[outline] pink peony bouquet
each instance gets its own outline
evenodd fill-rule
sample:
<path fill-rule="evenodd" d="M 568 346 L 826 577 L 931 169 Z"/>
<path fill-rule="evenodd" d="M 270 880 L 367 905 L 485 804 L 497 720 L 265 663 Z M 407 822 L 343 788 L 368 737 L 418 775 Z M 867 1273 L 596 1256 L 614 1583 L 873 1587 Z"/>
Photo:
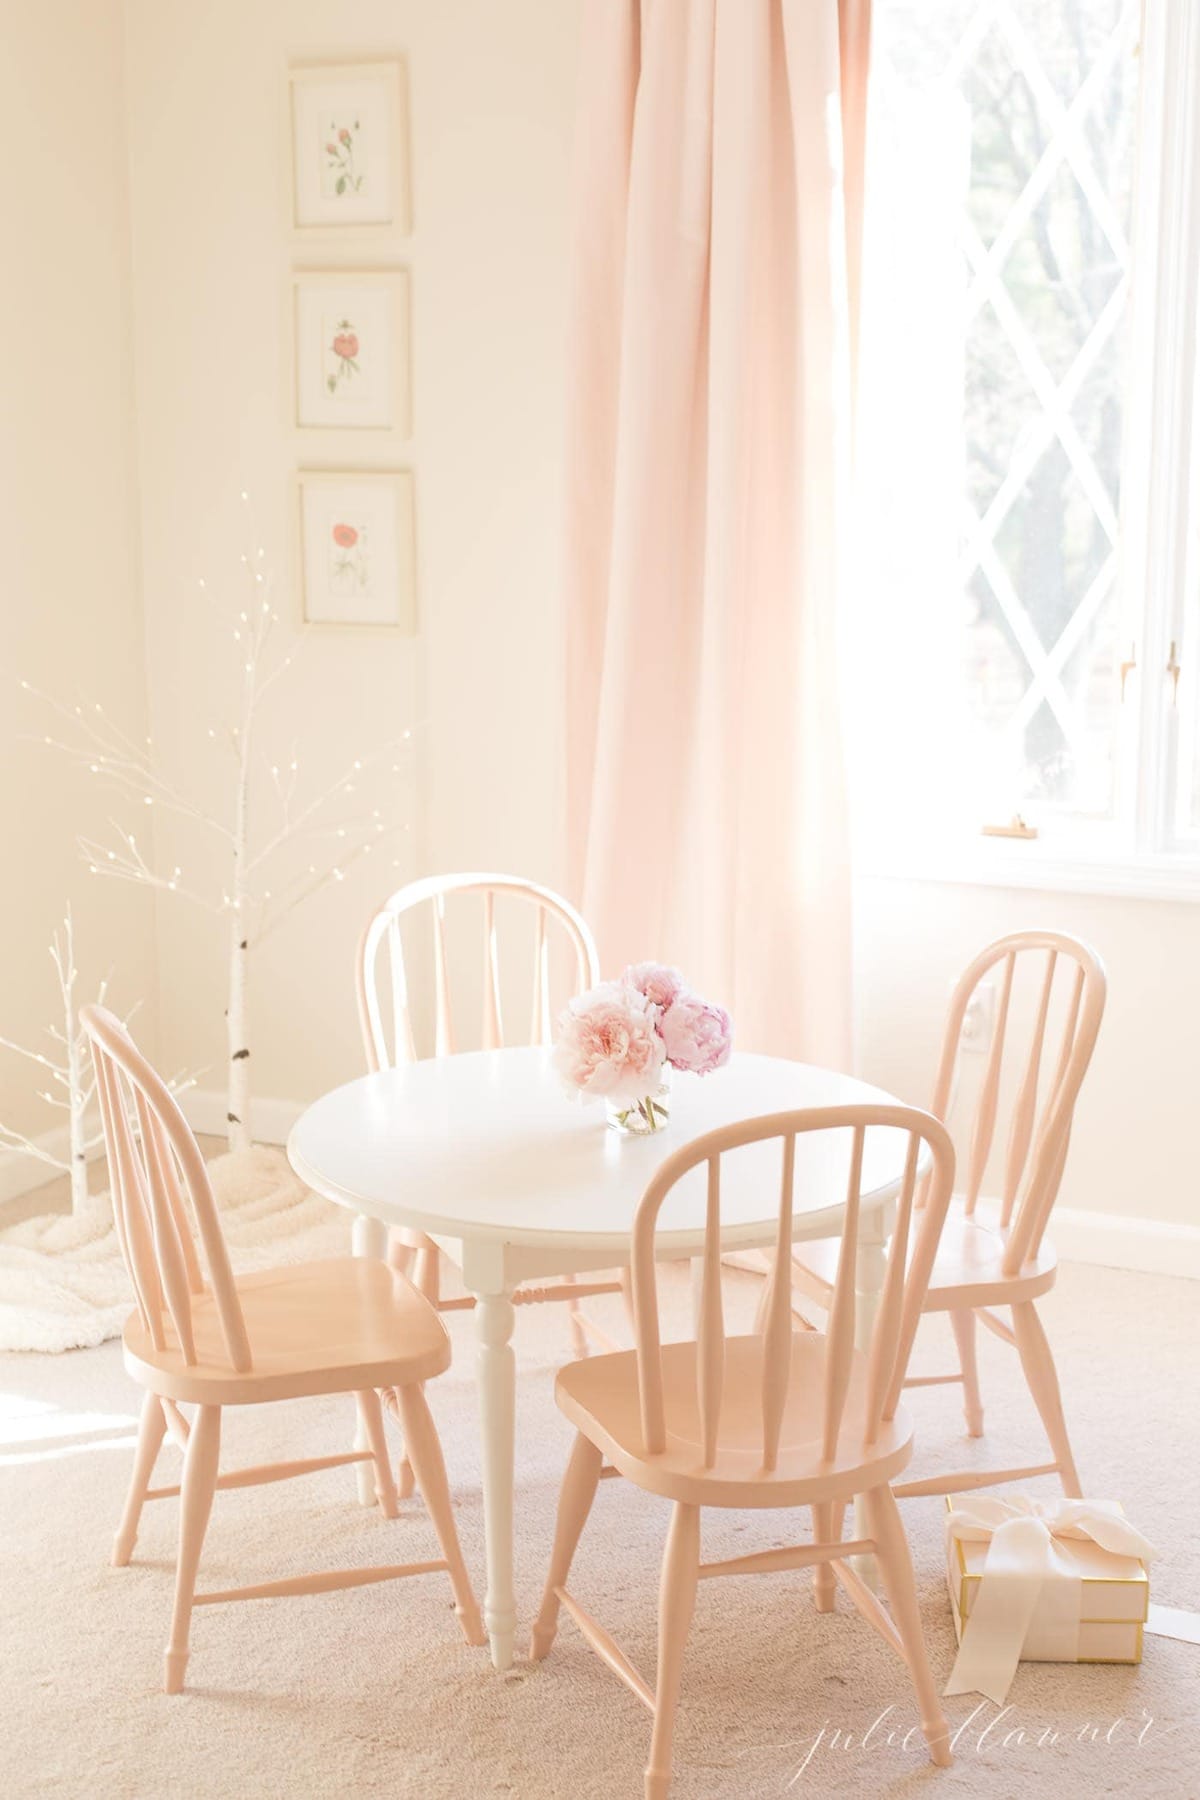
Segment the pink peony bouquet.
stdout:
<path fill-rule="evenodd" d="M 666 1065 L 703 1076 L 725 1065 L 732 1051 L 732 1028 L 728 1012 L 692 993 L 678 969 L 649 962 L 629 966 L 619 980 L 607 982 L 573 1000 L 558 1021 L 553 1063 L 566 1089 L 573 1094 L 606 1099 L 611 1107 L 632 1107 L 656 1094 L 663 1084 Z"/>

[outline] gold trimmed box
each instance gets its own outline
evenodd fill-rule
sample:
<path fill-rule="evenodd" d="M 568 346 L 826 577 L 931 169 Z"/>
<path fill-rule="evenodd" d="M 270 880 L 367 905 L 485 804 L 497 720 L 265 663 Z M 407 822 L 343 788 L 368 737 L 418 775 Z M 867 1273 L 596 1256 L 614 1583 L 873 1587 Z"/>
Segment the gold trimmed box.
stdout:
<path fill-rule="evenodd" d="M 1116 1555 L 1087 1540 L 1055 1538 L 1055 1547 L 1075 1566 L 1082 1582 L 1078 1663 L 1138 1664 L 1142 1659 L 1143 1633 L 1149 1605 L 1149 1578 L 1144 1564 L 1138 1559 Z M 947 1576 L 956 1633 L 959 1642 L 978 1593 L 989 1546 L 987 1541 L 958 1539 L 947 1534 Z M 1062 1658 L 1047 1646 L 1041 1606 L 1034 1612 L 1021 1653 L 1021 1661 L 1058 1661 Z M 946 1496 L 947 1513 L 971 1496 Z"/>

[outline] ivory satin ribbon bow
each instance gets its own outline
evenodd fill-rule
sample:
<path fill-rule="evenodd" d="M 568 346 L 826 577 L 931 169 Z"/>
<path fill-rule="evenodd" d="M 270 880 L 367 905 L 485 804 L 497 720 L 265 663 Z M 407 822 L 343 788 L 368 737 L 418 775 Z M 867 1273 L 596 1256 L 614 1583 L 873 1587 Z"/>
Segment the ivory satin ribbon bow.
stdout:
<path fill-rule="evenodd" d="M 1050 1660 L 1077 1661 L 1083 1583 L 1076 1566 L 1056 1540 L 1090 1540 L 1112 1554 L 1149 1561 L 1158 1552 L 1124 1517 L 1114 1503 L 1065 1499 L 1043 1502 L 1025 1497 L 957 1496 L 947 1519 L 947 1538 L 989 1543 L 985 1564 L 945 1696 L 975 1691 L 1002 1705 L 1018 1664 L 1030 1622 L 1041 1603 L 1041 1619 L 1054 1653 Z"/>

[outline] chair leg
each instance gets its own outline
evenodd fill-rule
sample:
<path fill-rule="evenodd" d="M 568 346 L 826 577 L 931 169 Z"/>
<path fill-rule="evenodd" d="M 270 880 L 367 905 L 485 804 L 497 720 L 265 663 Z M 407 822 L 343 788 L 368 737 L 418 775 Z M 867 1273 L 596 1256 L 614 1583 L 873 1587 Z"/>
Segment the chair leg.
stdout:
<path fill-rule="evenodd" d="M 454 1521 L 449 1489 L 440 1442 L 421 1385 L 399 1389 L 398 1395 L 404 1432 L 417 1483 L 434 1526 L 449 1572 L 455 1599 L 455 1608 L 465 1640 L 469 1645 L 480 1646 L 487 1642 L 479 1609 L 464 1562 Z"/>
<path fill-rule="evenodd" d="M 436 1310 L 441 1310 L 441 1253 L 432 1240 L 427 1240 L 415 1251 L 412 1277 L 414 1284 Z M 417 1485 L 411 1458 L 405 1454 L 398 1465 L 397 1476 L 398 1497 L 402 1499 L 410 1497 Z"/>
<path fill-rule="evenodd" d="M 815 1605 L 818 1613 L 829 1613 L 835 1611 L 835 1598 L 837 1582 L 831 1563 L 815 1563 L 813 1573 Z M 814 1543 L 833 1542 L 835 1537 L 835 1507 L 832 1501 L 812 1505 L 812 1526 Z M 844 1508 L 838 1508 L 837 1531 L 839 1537 Z"/>
<path fill-rule="evenodd" d="M 402 1232 L 392 1231 L 389 1240 L 388 1264 L 404 1274 L 429 1298 L 436 1308 L 440 1303 L 440 1274 L 439 1253 L 434 1245 L 424 1252 L 405 1240 Z M 415 1479 L 411 1462 L 406 1455 L 402 1455 L 397 1466 L 395 1483 L 398 1500 L 409 1499 L 415 1490 Z M 429 1260 L 422 1264 L 423 1255 Z"/>
<path fill-rule="evenodd" d="M 660 1583 L 658 1649 L 654 1719 L 649 1763 L 645 1772 L 645 1800 L 666 1800 L 672 1780 L 672 1747 L 685 1644 L 694 1611 L 700 1552 L 700 1506 L 676 1501 L 669 1528 Z"/>
<path fill-rule="evenodd" d="M 394 1483 L 398 1500 L 404 1500 L 410 1497 L 414 1491 L 415 1481 L 411 1464 L 406 1455 L 402 1452 L 398 1465 Z M 391 1413 L 399 1425 L 400 1416 L 398 1392 L 393 1386 L 379 1391 L 380 1400 L 385 1412 Z M 362 1439 L 356 1439 L 357 1444 Z"/>
<path fill-rule="evenodd" d="M 983 1436 L 983 1413 L 978 1378 L 976 1351 L 976 1319 L 973 1309 L 951 1311 L 950 1320 L 957 1346 L 964 1389 L 964 1413 L 969 1437 L 976 1438 Z"/>
<path fill-rule="evenodd" d="M 221 1409 L 216 1406 L 199 1406 L 193 1420 L 185 1454 L 180 1511 L 180 1538 L 170 1642 L 166 1653 L 164 1690 L 169 1694 L 182 1692 L 188 1657 L 189 1629 L 198 1566 L 215 1490 L 219 1460 Z"/>
<path fill-rule="evenodd" d="M 1014 1333 L 1025 1377 L 1057 1462 L 1065 1496 L 1081 1499 L 1082 1491 L 1067 1431 L 1056 1370 L 1051 1350 L 1034 1303 L 1027 1300 L 1011 1306 Z"/>
<path fill-rule="evenodd" d="M 131 1482 L 111 1555 L 112 1566 L 128 1566 L 136 1540 L 141 1511 L 154 1467 L 166 1430 L 166 1418 L 158 1395 L 146 1391 L 144 1396 Z"/>
<path fill-rule="evenodd" d="M 407 1276 L 411 1275 L 415 1252 L 414 1247 L 407 1242 L 400 1231 L 393 1230 L 389 1235 L 388 1240 L 387 1262 L 389 1267 Z"/>
<path fill-rule="evenodd" d="M 440 1282 L 440 1252 L 434 1242 L 430 1241 L 416 1252 L 414 1276 L 414 1284 L 435 1309 L 439 1309 L 441 1301 Z"/>
<path fill-rule="evenodd" d="M 633 1300 L 632 1270 L 630 1265 L 624 1265 L 619 1272 L 622 1299 L 632 1340 L 636 1343 L 636 1319 Z"/>
<path fill-rule="evenodd" d="M 574 1554 L 596 1494 L 603 1460 L 601 1451 L 582 1434 L 578 1432 L 567 1466 L 560 1495 L 551 1560 L 541 1607 L 532 1628 L 530 1654 L 531 1660 L 540 1660 L 547 1655 L 556 1635 L 560 1603 L 556 1590 L 565 1586 Z"/>
<path fill-rule="evenodd" d="M 771 1287 L 771 1283 L 769 1273 L 764 1279 L 757 1299 L 752 1330 L 754 1335 L 761 1336 L 765 1330 Z"/>
<path fill-rule="evenodd" d="M 919 1710 L 922 1730 L 928 1744 L 932 1761 L 942 1767 L 952 1763 L 949 1729 L 927 1659 L 921 1624 L 911 1554 L 895 1497 L 885 1483 L 864 1496 L 868 1527 L 876 1546 L 876 1556 L 895 1625 L 901 1640 Z"/>
<path fill-rule="evenodd" d="M 582 1320 L 580 1304 L 577 1298 L 572 1298 L 567 1301 L 569 1317 L 573 1358 L 578 1360 L 587 1358 L 590 1352 L 589 1340 Z M 568 1285 L 575 1285 L 576 1276 L 572 1273 L 564 1276 L 564 1282 Z"/>
<path fill-rule="evenodd" d="M 376 1497 L 385 1518 L 393 1519 L 398 1516 L 397 1493 L 391 1470 L 385 1433 L 380 1395 L 373 1388 L 356 1392 L 356 1399 L 363 1428 L 374 1461 Z"/>

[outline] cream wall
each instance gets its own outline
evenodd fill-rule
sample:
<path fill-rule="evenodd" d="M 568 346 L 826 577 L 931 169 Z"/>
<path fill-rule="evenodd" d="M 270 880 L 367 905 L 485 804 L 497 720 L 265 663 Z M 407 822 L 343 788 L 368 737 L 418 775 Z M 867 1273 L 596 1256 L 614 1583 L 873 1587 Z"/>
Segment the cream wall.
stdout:
<path fill-rule="evenodd" d="M 314 780 L 405 723 L 416 727 L 412 780 L 397 779 L 387 805 L 410 824 L 392 867 L 366 865 L 297 914 L 263 949 L 253 976 L 255 1092 L 301 1100 L 361 1069 L 350 986 L 351 954 L 366 908 L 377 895 L 424 868 L 506 863 L 553 880 L 557 871 L 557 489 L 575 8 L 552 1 L 348 0 L 334 11 L 314 0 L 126 0 L 127 112 L 133 232 L 133 303 L 148 677 L 156 732 L 170 766 L 182 770 L 227 687 L 230 645 L 196 604 L 197 577 L 216 587 L 237 572 L 242 542 L 238 490 L 250 492 L 267 558 L 280 572 L 284 635 L 296 636 L 290 477 L 297 466 L 340 466 L 289 430 L 286 306 L 290 266 L 326 260 L 286 241 L 285 78 L 288 62 L 403 50 L 410 70 L 414 232 L 401 260 L 412 269 L 414 433 L 410 456 L 363 443 L 360 464 L 410 463 L 416 472 L 420 631 L 414 642 L 327 633 L 300 644 L 289 706 L 303 722 L 299 755 Z M 221 1085 L 224 941 L 209 919 L 166 900 L 158 913 L 165 1060 L 212 1065 L 204 1084 Z M 219 851 L 199 834 L 163 824 L 163 849 L 197 880 L 219 876 Z M 216 804 L 224 791 L 206 753 L 194 774 Z"/>
<path fill-rule="evenodd" d="M 286 424 L 285 294 L 292 257 L 284 235 L 283 78 L 288 60 L 403 49 L 410 65 L 415 228 L 405 260 L 412 268 L 416 478 L 421 631 L 409 644 L 326 635 L 301 644 L 292 696 L 313 780 L 359 746 L 411 722 L 419 749 L 388 804 L 406 822 L 391 866 L 366 869 L 316 900 L 265 947 L 255 978 L 255 1089 L 299 1101 L 360 1066 L 348 978 L 351 947 L 370 897 L 412 871 L 495 862 L 560 879 L 557 522 L 570 143 L 577 7 L 552 1 L 350 0 L 336 15 L 310 1 L 126 0 L 124 94 L 117 9 L 59 0 L 32 10 L 5 5 L 7 120 L 44 149 L 37 183 L 10 191 L 26 267 L 3 294 L 7 344 L 55 342 L 55 356 L 6 356 L 1 499 L 11 560 L 3 664 L 58 690 L 99 691 L 138 727 L 144 690 L 134 545 L 140 538 L 145 587 L 145 655 L 156 733 L 168 762 L 218 805 L 226 797 L 218 759 L 193 754 L 229 685 L 228 645 L 196 605 L 197 576 L 217 587 L 239 568 L 242 486 L 252 494 L 261 539 L 281 573 L 285 636 L 294 635 L 289 479 L 305 452 Z M 1197 1225 L 1197 1153 L 1192 1147 L 1196 908 L 1188 905 L 864 879 L 857 886 L 859 1061 L 864 1075 L 917 1101 L 926 1098 L 949 985 L 971 954 L 990 937 L 1034 921 L 1082 933 L 1102 951 L 1111 977 L 1109 1012 L 1081 1107 L 1062 1203 L 1083 1211 Z M 0 896 L 11 955 L 0 973 L 0 1030 L 35 1031 L 53 994 L 39 955 L 63 894 L 75 892 L 89 939 L 117 963 L 126 993 L 154 991 L 155 942 L 145 895 L 83 879 L 70 840 L 97 816 L 87 784 L 4 733 L 6 838 L 25 873 Z M 209 1064 L 221 1085 L 224 942 L 209 920 L 166 899 L 156 914 L 164 1061 Z M 214 847 L 159 820 L 161 844 L 199 882 L 220 877 Z M 131 351 L 137 384 L 137 485 L 130 474 Z M 121 130 L 127 131 L 132 234 L 130 289 Z"/>
<path fill-rule="evenodd" d="M 59 698 L 101 700 L 137 734 L 145 730 L 145 689 L 134 526 L 135 494 L 131 452 L 132 391 L 120 10 L 116 0 L 40 0 L 35 4 L 0 3 L 0 107 L 6 146 L 4 201 L 5 278 L 0 290 L 0 537 L 4 545 L 0 632 L 0 835 L 7 855 L 0 890 L 0 1034 L 33 1044 L 55 1016 L 59 993 L 45 948 L 68 900 L 74 903 L 82 995 L 86 999 L 109 964 L 114 968 L 113 999 L 122 1006 L 144 998 L 139 1029 L 153 1044 L 154 949 L 150 897 L 88 878 L 75 850 L 75 834 L 98 825 L 110 804 L 87 774 L 28 738 L 47 729 L 47 714 L 16 687 L 21 677 Z M 60 1120 L 33 1092 L 29 1067 L 0 1051 L 0 1119 L 39 1136 Z"/>

